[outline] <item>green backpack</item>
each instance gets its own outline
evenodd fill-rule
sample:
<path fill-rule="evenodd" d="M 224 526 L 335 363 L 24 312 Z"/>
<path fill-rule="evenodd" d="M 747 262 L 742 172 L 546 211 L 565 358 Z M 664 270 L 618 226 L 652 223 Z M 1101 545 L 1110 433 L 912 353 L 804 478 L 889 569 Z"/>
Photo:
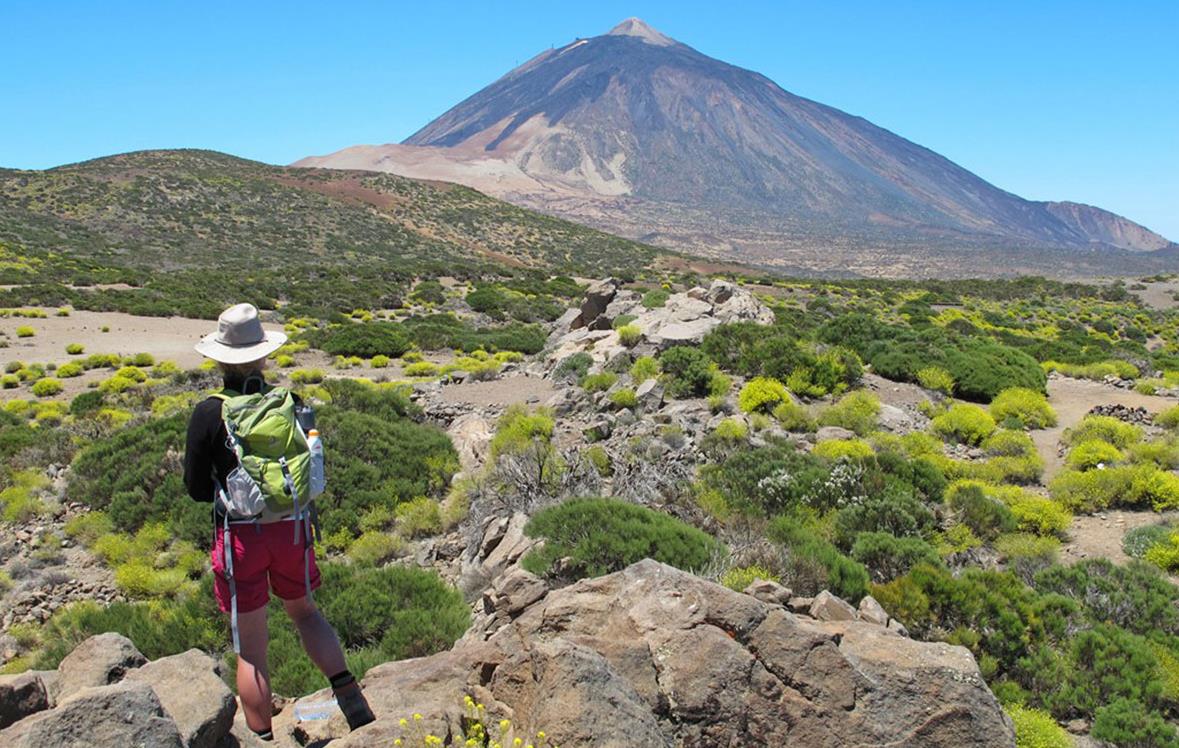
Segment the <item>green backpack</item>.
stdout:
<path fill-rule="evenodd" d="M 236 520 L 256 518 L 265 510 L 278 514 L 293 514 L 297 519 L 311 504 L 311 455 L 306 437 L 296 418 L 296 402 L 290 391 L 281 386 L 260 393 L 241 395 L 227 390 L 212 395 L 222 401 L 222 416 L 231 448 L 238 458 L 239 466 L 227 476 L 226 485 L 221 488 L 219 500 L 227 519 Z"/>

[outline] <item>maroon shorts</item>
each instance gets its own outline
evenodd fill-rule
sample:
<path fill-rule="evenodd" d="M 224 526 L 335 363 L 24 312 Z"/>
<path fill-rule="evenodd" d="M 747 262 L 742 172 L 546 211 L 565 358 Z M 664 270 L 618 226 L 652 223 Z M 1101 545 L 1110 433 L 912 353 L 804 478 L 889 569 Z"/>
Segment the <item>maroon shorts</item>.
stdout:
<path fill-rule="evenodd" d="M 292 520 L 263 524 L 239 524 L 230 526 L 233 552 L 233 574 L 236 586 L 238 613 L 244 613 L 263 607 L 268 603 L 270 589 L 281 599 L 288 600 L 300 599 L 306 595 L 305 563 L 312 590 L 320 586 L 320 578 L 313 549 L 305 545 L 301 535 L 297 541 Z M 223 547 L 223 529 L 218 527 L 211 556 L 215 579 L 215 596 L 222 612 L 230 612 L 231 596 L 229 582 L 225 575 L 225 559 Z"/>

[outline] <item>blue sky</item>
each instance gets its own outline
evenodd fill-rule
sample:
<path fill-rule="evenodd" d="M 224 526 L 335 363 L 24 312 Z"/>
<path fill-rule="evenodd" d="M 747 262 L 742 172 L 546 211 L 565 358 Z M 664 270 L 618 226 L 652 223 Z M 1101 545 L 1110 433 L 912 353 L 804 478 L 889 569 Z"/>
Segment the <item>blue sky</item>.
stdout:
<path fill-rule="evenodd" d="M 764 73 L 786 89 L 863 117 L 943 154 L 1005 189 L 1032 199 L 1064 199 L 1099 204 L 1179 241 L 1179 3 L 1169 0 L 1126 2 L 795 2 L 404 2 L 64 2 L 4 0 L 0 4 L 0 106 L 0 166 L 36 169 L 141 148 L 204 147 L 279 164 L 350 145 L 399 141 L 457 102 L 546 47 L 601 33 L 631 15 L 709 55 Z"/>

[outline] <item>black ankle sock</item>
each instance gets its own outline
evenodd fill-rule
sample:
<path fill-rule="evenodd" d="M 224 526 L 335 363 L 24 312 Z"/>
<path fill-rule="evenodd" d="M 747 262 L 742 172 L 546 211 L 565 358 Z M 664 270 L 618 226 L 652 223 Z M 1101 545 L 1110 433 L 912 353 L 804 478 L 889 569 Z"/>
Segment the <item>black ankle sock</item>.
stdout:
<path fill-rule="evenodd" d="M 330 683 L 332 688 L 335 690 L 345 687 L 355 682 L 355 678 L 349 670 L 345 670 L 329 678 Z"/>
<path fill-rule="evenodd" d="M 268 741 L 273 741 L 274 737 L 272 729 L 268 729 L 264 731 L 253 731 L 260 740 L 270 742 Z"/>

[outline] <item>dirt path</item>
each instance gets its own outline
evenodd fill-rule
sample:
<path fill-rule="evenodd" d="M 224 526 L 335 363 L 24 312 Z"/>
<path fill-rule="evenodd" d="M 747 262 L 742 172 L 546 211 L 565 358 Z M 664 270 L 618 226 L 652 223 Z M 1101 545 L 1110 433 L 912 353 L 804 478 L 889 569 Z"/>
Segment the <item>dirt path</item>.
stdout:
<path fill-rule="evenodd" d="M 1147 510 L 1133 511 L 1109 510 L 1097 514 L 1076 516 L 1068 531 L 1069 539 L 1061 548 L 1061 561 L 1072 563 L 1088 558 L 1104 557 L 1117 564 L 1127 563 L 1130 559 L 1123 551 L 1122 544 L 1126 532 L 1139 527 L 1160 523 L 1172 515 L 1163 515 Z"/>
<path fill-rule="evenodd" d="M 1093 381 L 1053 376 L 1048 381 L 1049 402 L 1056 411 L 1059 423 L 1053 428 L 1029 432 L 1045 462 L 1043 484 L 1047 484 L 1063 465 L 1063 458 L 1058 454 L 1059 443 L 1064 431 L 1080 422 L 1090 409 L 1099 404 L 1120 404 L 1129 407 L 1143 407 L 1154 414 L 1176 404 L 1175 400 L 1157 396 L 1146 395 Z"/>
<path fill-rule="evenodd" d="M 533 405 L 543 403 L 556 393 L 556 389 L 550 381 L 542 378 L 524 375 L 514 375 L 495 380 L 479 382 L 465 382 L 461 384 L 443 386 L 441 393 L 443 401 L 450 403 L 466 403 L 482 407 L 495 406 L 504 406 L 521 403 Z"/>

